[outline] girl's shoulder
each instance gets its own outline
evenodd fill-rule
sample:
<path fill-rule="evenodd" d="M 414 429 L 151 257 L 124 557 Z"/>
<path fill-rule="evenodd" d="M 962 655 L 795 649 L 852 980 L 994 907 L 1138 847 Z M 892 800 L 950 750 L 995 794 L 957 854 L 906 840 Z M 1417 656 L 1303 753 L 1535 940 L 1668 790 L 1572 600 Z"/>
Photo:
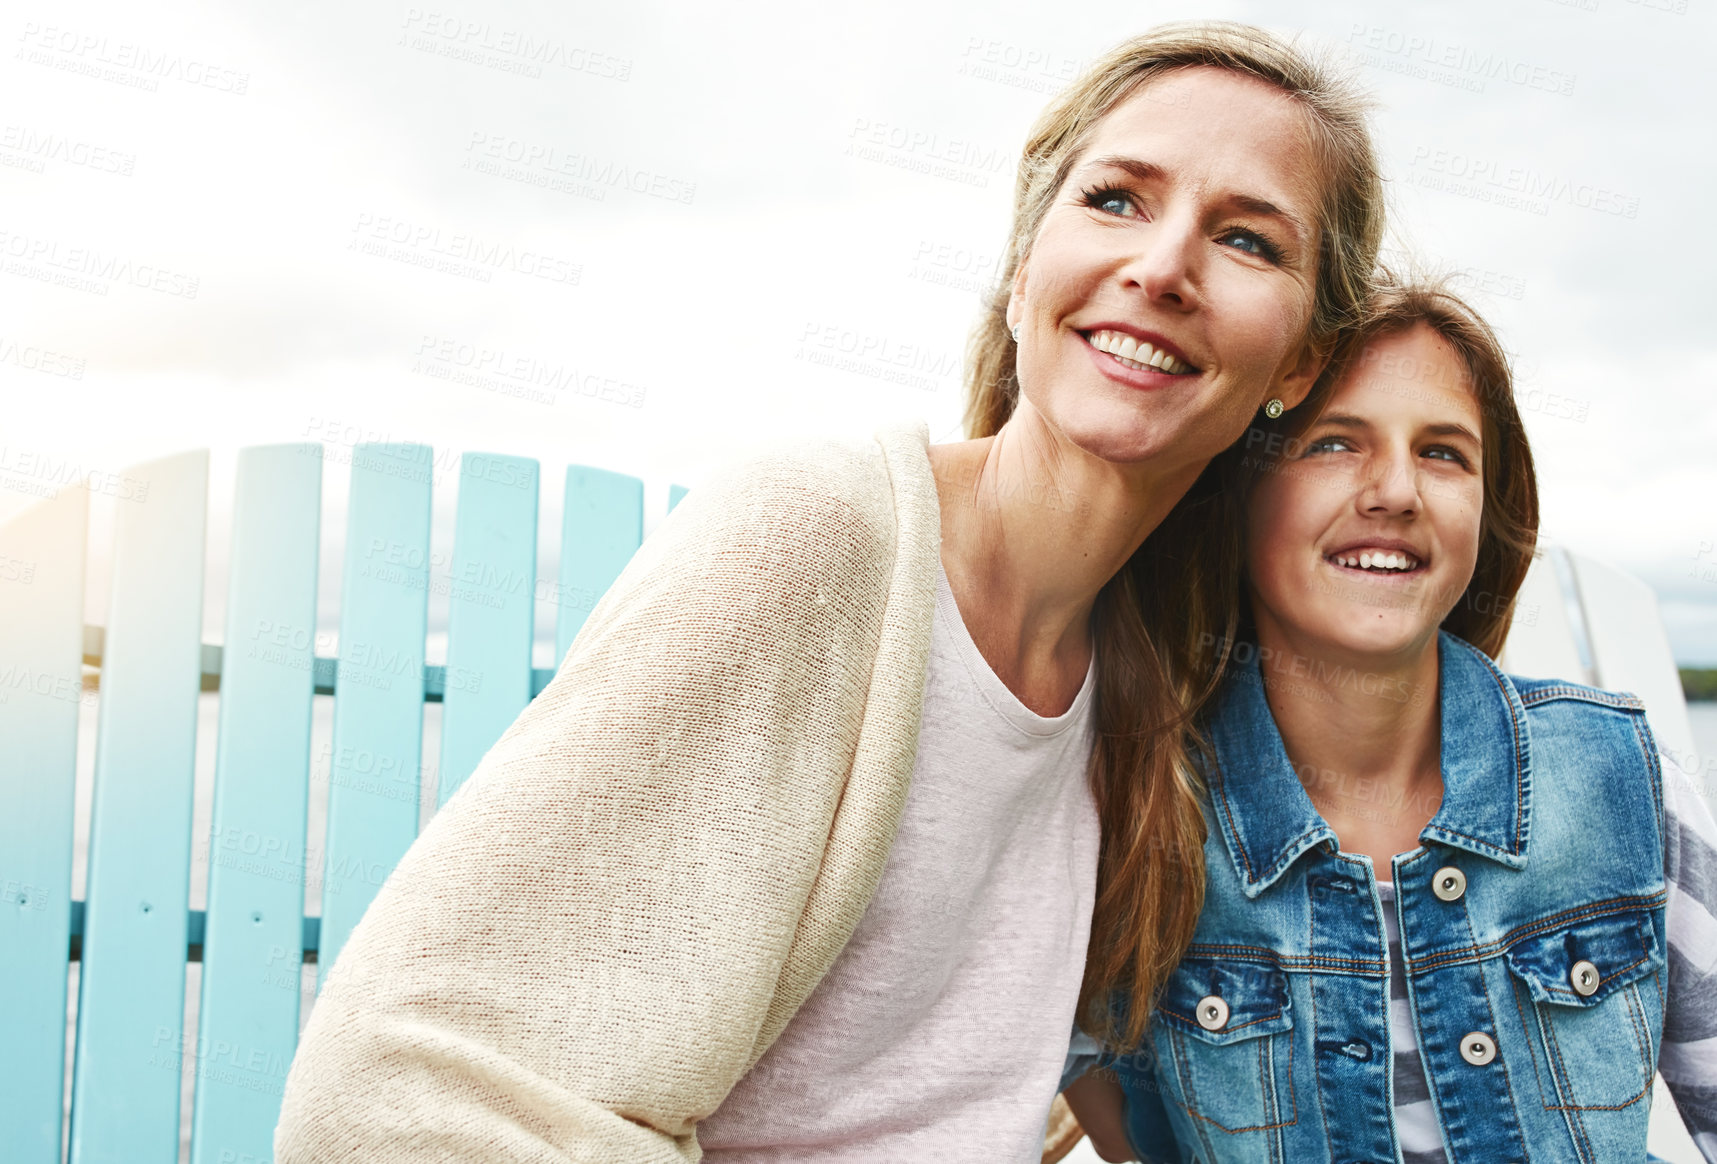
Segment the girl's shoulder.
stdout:
<path fill-rule="evenodd" d="M 1562 679 L 1531 678 L 1510 674 L 1507 678 L 1518 694 L 1523 705 L 1530 710 L 1549 704 L 1563 702 L 1600 708 L 1643 716 L 1646 707 L 1640 698 L 1629 692 L 1607 690 Z"/>
<path fill-rule="evenodd" d="M 1557 753 L 1567 752 L 1595 761 L 1606 754 L 1634 769 L 1650 769 L 1654 783 L 1661 782 L 1662 767 L 1659 744 L 1654 737 L 1643 700 L 1631 692 L 1607 690 L 1562 679 L 1538 679 L 1510 675 L 1506 677 L 1519 699 L 1527 734 L 1537 754 L 1554 745 Z"/>

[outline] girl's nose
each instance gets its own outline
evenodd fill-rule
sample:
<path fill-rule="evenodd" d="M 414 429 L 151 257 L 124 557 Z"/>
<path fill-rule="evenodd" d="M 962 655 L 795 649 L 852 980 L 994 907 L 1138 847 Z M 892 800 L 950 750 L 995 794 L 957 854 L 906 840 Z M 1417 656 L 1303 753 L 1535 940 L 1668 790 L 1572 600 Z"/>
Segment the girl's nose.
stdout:
<path fill-rule="evenodd" d="M 1374 515 L 1414 515 L 1422 504 L 1416 463 L 1409 450 L 1398 449 L 1381 452 L 1370 461 L 1357 498 L 1358 505 L 1363 512 Z"/>

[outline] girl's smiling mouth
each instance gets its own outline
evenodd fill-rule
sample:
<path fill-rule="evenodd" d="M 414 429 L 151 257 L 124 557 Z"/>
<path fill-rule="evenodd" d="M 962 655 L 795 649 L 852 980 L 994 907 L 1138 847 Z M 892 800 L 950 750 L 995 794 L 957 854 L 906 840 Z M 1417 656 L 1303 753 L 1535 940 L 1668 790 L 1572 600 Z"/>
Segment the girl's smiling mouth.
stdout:
<path fill-rule="evenodd" d="M 1424 571 L 1427 564 L 1426 557 L 1398 543 L 1385 542 L 1381 543 L 1358 543 L 1325 555 L 1323 561 L 1345 572 L 1362 573 L 1376 576 L 1409 575 Z"/>

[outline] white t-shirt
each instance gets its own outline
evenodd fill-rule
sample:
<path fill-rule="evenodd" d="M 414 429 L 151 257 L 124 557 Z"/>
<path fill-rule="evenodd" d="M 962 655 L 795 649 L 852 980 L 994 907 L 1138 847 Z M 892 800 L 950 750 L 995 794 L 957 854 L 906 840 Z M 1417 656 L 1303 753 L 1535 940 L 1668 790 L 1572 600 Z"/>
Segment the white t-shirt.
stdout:
<path fill-rule="evenodd" d="M 991 671 L 965 628 L 944 572 L 939 572 L 928 674 L 914 773 L 897 833 L 874 897 L 833 967 L 777 1040 L 697 1131 L 707 1160 L 729 1162 L 975 1161 L 1032 1164 L 1040 1159 L 1048 1110 L 1056 1093 L 1085 962 L 1097 867 L 1099 823 L 1088 780 L 1096 660 L 1068 712 L 1048 719 L 1028 710 Z"/>

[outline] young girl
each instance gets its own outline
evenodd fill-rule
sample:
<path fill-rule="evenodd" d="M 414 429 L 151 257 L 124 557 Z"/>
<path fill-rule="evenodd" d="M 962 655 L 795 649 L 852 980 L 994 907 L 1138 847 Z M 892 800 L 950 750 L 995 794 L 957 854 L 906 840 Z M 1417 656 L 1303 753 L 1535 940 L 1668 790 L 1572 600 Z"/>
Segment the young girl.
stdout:
<path fill-rule="evenodd" d="M 1100 1060 L 1067 1094 L 1103 1159 L 1220 1162 L 1641 1161 L 1655 1073 L 1660 1068 L 1707 1161 L 1717 1158 L 1717 826 L 1687 776 L 1661 762 L 1638 699 L 1565 682 L 1510 678 L 1494 665 L 1537 530 L 1533 467 L 1500 346 L 1490 328 L 1456 297 L 1432 285 L 1385 288 L 1333 367 L 1333 390 L 1316 413 L 1251 431 L 1244 463 L 1247 611 L 1224 692 L 1203 724 L 1206 895 L 1192 945 L 1162 991 L 1141 1046 Z"/>

